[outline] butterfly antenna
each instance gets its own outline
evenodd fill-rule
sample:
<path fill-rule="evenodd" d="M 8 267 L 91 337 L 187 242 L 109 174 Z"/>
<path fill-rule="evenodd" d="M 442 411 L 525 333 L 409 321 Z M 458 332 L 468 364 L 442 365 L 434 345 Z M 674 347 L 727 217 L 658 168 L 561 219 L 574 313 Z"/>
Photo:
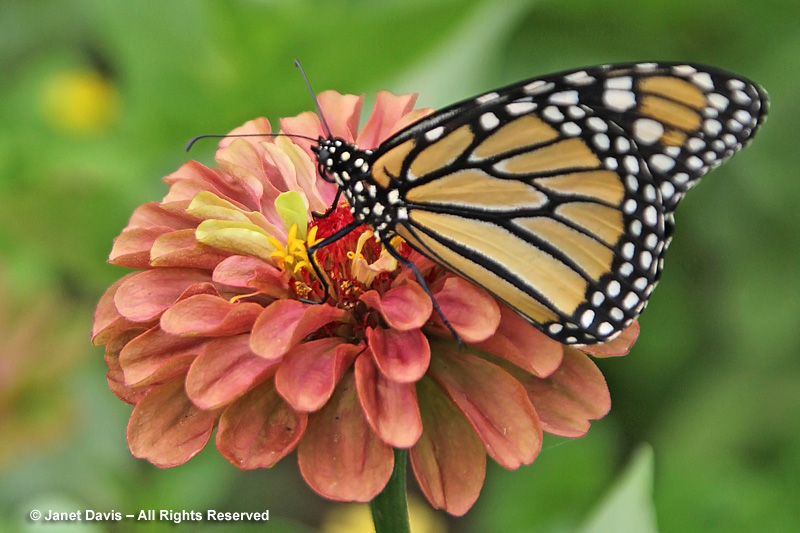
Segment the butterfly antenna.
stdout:
<path fill-rule="evenodd" d="M 296 58 L 294 61 L 295 66 L 299 69 L 302 76 L 314 102 L 317 111 L 328 137 L 332 137 L 332 134 L 324 115 L 320 106 L 317 98 L 304 71 L 304 70 L 299 61 Z"/>
<path fill-rule="evenodd" d="M 252 134 L 204 134 L 195 136 L 189 140 L 185 148 L 186 152 L 190 151 L 194 144 L 201 139 L 210 138 L 226 138 L 233 137 L 237 138 L 244 137 L 284 137 L 304 139 L 315 143 L 317 139 L 297 134 L 275 133 L 254 133 Z"/>

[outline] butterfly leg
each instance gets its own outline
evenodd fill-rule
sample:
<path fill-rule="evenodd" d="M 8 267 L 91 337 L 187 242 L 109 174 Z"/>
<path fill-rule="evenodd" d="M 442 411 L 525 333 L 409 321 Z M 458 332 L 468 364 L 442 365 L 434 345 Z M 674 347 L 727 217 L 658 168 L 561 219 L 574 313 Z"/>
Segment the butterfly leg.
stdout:
<path fill-rule="evenodd" d="M 312 216 L 315 218 L 325 218 L 329 216 L 332 212 L 338 208 L 339 204 L 339 200 L 342 193 L 342 189 L 340 187 L 337 191 L 332 203 L 331 207 L 329 208 L 323 213 L 312 212 Z"/>
<path fill-rule="evenodd" d="M 429 288 L 422 274 L 413 262 L 403 256 L 392 246 L 387 242 L 383 242 L 385 248 L 399 263 L 408 268 L 413 272 L 418 282 L 430 299 L 434 310 L 439 316 L 443 323 L 452 334 L 457 343 L 462 347 L 465 343 L 446 317 L 442 312 L 435 298 Z"/>
<path fill-rule="evenodd" d="M 354 221 L 341 228 L 333 234 L 307 249 L 307 255 L 314 271 L 319 281 L 323 288 L 323 297 L 318 301 L 314 301 L 303 298 L 298 299 L 304 303 L 315 304 L 321 304 L 327 301 L 329 294 L 329 287 L 324 274 L 321 270 L 314 257 L 314 253 L 318 250 L 342 238 L 361 225 L 359 221 Z"/>

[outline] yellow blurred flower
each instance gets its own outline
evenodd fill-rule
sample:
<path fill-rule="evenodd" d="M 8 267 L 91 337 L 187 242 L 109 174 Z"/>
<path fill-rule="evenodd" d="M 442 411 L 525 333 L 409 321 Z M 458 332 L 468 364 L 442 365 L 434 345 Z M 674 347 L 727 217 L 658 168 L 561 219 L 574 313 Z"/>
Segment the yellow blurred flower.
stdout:
<path fill-rule="evenodd" d="M 370 510 L 368 504 L 346 504 L 332 507 L 323 522 L 321 528 L 321 533 L 371 533 L 375 532 Z M 445 533 L 447 529 L 444 519 L 423 502 L 416 498 L 410 496 L 408 500 L 410 529 L 411 533 Z"/>
<path fill-rule="evenodd" d="M 119 95 L 117 89 L 109 79 L 94 71 L 88 70 L 70 70 L 57 73 L 46 80 L 43 87 L 40 104 L 46 122 L 56 129 L 69 133 L 84 134 L 91 134 L 99 132 L 109 127 L 116 117 L 119 109 Z"/>

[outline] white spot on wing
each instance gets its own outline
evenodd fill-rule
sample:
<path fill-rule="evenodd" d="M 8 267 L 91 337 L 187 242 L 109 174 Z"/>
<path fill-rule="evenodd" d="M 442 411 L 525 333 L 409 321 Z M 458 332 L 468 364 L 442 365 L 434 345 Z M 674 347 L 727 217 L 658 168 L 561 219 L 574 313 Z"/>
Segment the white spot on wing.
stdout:
<path fill-rule="evenodd" d="M 528 84 L 523 87 L 523 91 L 527 94 L 536 95 L 548 92 L 552 90 L 555 85 L 551 82 L 546 82 L 542 80 L 537 80 Z"/>
<path fill-rule="evenodd" d="M 706 72 L 698 72 L 691 75 L 690 78 L 693 83 L 703 90 L 707 92 L 713 90 L 714 86 L 713 81 L 710 75 Z"/>
<path fill-rule="evenodd" d="M 439 126 L 427 131 L 424 136 L 425 136 L 426 140 L 431 141 L 431 142 L 437 140 L 442 134 L 444 130 L 444 126 Z"/>
<path fill-rule="evenodd" d="M 486 112 L 480 116 L 479 120 L 481 127 L 485 130 L 490 130 L 495 128 L 500 122 L 496 115 L 491 112 Z"/>
<path fill-rule="evenodd" d="M 616 77 L 607 79 L 605 83 L 606 88 L 611 89 L 629 90 L 632 89 L 632 78 L 629 76 L 622 77 Z"/>
<path fill-rule="evenodd" d="M 529 113 L 536 109 L 537 105 L 532 102 L 521 102 L 513 102 L 506 105 L 505 108 L 508 113 L 513 116 L 517 116 Z"/>
<path fill-rule="evenodd" d="M 651 145 L 658 141 L 664 133 L 664 128 L 662 124 L 655 120 L 647 118 L 640 118 L 633 122 L 633 132 L 636 140 L 646 145 Z"/>
<path fill-rule="evenodd" d="M 497 92 L 490 92 L 479 96 L 475 98 L 475 102 L 479 104 L 483 104 L 494 100 L 500 96 Z"/>
<path fill-rule="evenodd" d="M 605 91 L 604 92 L 602 98 L 603 104 L 614 111 L 624 112 L 636 106 L 636 101 L 634 93 L 629 90 L 622 90 L 610 89 Z"/>
<path fill-rule="evenodd" d="M 575 90 L 569 90 L 567 91 L 563 91 L 551 94 L 549 98 L 549 101 L 554 104 L 561 105 L 577 105 L 579 101 L 578 92 Z"/>

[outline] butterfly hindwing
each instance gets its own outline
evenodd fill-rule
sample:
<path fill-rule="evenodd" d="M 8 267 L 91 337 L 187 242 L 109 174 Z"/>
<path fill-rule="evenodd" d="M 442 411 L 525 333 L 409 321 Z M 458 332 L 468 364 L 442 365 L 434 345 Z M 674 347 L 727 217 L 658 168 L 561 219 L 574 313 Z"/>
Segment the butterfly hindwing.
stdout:
<path fill-rule="evenodd" d="M 764 117 L 767 99 L 756 85 L 721 71 L 699 66 L 647 63 L 596 67 L 529 80 L 449 106 L 396 134 L 375 150 L 371 173 L 379 187 L 396 190 L 404 211 L 394 230 L 423 254 L 489 290 L 554 339 L 567 343 L 591 343 L 613 338 L 642 311 L 658 279 L 671 227 L 672 213 L 683 193 L 711 168 L 721 163 L 746 143 Z"/>

